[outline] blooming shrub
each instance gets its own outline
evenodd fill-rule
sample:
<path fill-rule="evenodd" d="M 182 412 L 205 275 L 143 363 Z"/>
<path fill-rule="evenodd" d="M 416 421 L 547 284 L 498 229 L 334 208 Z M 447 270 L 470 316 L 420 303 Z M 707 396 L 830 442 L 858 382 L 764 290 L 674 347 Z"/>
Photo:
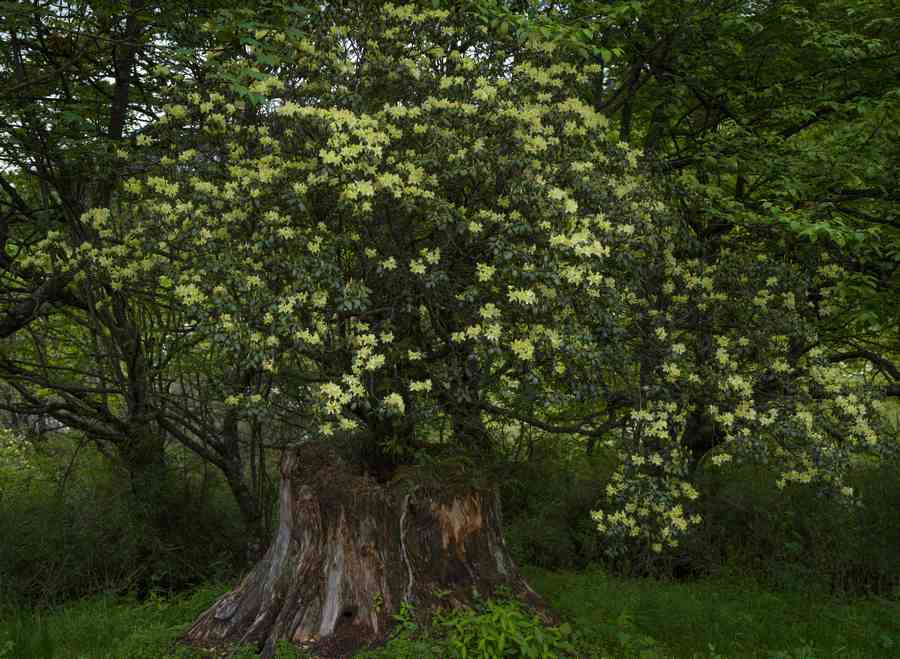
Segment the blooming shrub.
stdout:
<path fill-rule="evenodd" d="M 840 475 L 852 452 L 880 450 L 875 410 L 850 373 L 822 362 L 810 320 L 816 312 L 812 299 L 841 275 L 815 254 L 773 255 L 764 241 L 741 250 L 699 247 L 687 223 L 665 206 L 638 152 L 621 143 L 605 116 L 578 98 L 600 67 L 559 64 L 537 43 L 510 54 L 460 47 L 458 15 L 413 5 L 371 4 L 353 12 L 326 7 L 313 27 L 261 25 L 244 36 L 248 57 L 219 63 L 211 56 L 203 76 L 173 83 L 164 115 L 144 131 L 130 153 L 121 153 L 126 178 L 112 207 L 88 211 L 82 220 L 109 243 L 72 251 L 49 237 L 30 265 L 49 267 L 50 254 L 80 260 L 113 285 L 176 312 L 199 349 L 179 363 L 222 408 L 304 440 L 346 435 L 384 455 L 408 460 L 417 437 L 431 437 L 436 420 L 448 420 L 460 445 L 478 450 L 491 432 L 500 437 L 528 424 L 608 442 L 620 453 L 620 464 L 606 490 L 607 512 L 595 512 L 597 528 L 625 548 L 634 542 L 658 552 L 672 547 L 701 520 L 691 507 L 698 494 L 691 481 L 697 468 L 741 458 L 774 457 L 784 466 L 778 484 L 815 481 L 849 495 Z"/>

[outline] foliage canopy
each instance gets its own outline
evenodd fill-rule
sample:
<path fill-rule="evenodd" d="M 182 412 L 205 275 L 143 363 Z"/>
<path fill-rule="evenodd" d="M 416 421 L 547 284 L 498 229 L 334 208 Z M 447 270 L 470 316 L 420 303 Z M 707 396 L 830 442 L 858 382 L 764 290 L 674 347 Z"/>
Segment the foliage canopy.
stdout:
<path fill-rule="evenodd" d="M 36 233 L 7 241 L 11 290 L 4 307 L 11 337 L 2 366 L 23 410 L 46 414 L 112 442 L 143 429 L 180 442 L 220 467 L 238 495 L 243 490 L 247 436 L 255 449 L 343 435 L 378 469 L 422 458 L 444 443 L 482 456 L 527 425 L 548 433 L 579 435 L 617 451 L 619 468 L 605 494 L 613 512 L 596 514 L 598 527 L 612 538 L 662 551 L 700 520 L 692 511 L 694 472 L 738 458 L 777 459 L 783 467 L 778 487 L 814 481 L 849 496 L 840 474 L 854 453 L 883 451 L 878 413 L 861 377 L 824 348 L 835 327 L 823 323 L 823 299 L 845 300 L 848 282 L 838 256 L 771 225 L 770 212 L 805 196 L 761 170 L 772 163 L 749 155 L 789 123 L 810 119 L 795 107 L 770 110 L 771 126 L 751 126 L 721 109 L 737 106 L 751 115 L 762 101 L 733 79 L 711 102 L 677 120 L 676 104 L 690 102 L 693 81 L 678 77 L 680 97 L 661 73 L 644 110 L 634 105 L 614 125 L 596 94 L 616 71 L 607 65 L 634 46 L 633 13 L 668 26 L 676 19 L 655 4 L 625 3 L 604 32 L 579 34 L 581 41 L 607 36 L 592 64 L 562 54 L 541 28 L 519 41 L 487 38 L 468 11 L 376 2 L 336 3 L 310 9 L 273 3 L 258 11 L 211 11 L 194 46 L 157 65 L 150 116 L 132 120 L 127 141 L 120 117 L 100 150 L 109 163 L 96 192 L 82 194 Z M 687 48 L 666 64 L 693 71 L 702 88 L 719 74 L 700 65 L 698 52 Z M 816 141 L 778 151 L 798 168 L 822 159 Z M 654 159 L 660 155 L 691 165 L 675 178 L 663 178 Z M 650 128 L 640 150 L 629 145 L 632 123 L 645 113 Z M 742 35 L 764 11 L 732 15 L 728 28 Z M 26 206 L 18 183 L 6 183 L 10 203 Z M 52 311 L 35 295 L 52 283 Z M 36 339 L 20 330 L 37 315 Z M 683 122 L 696 128 L 684 147 Z M 17 160 L 24 181 L 30 165 Z"/>

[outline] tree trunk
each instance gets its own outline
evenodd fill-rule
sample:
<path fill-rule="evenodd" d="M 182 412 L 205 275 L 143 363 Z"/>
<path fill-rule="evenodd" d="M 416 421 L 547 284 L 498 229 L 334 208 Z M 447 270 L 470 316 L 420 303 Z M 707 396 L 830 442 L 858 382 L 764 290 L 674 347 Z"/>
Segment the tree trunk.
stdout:
<path fill-rule="evenodd" d="M 461 606 L 476 597 L 491 597 L 501 586 L 522 600 L 542 610 L 541 601 L 520 576 L 505 547 L 502 535 L 499 499 L 494 491 L 473 485 L 449 485 L 417 474 L 381 484 L 341 457 L 334 448 L 316 443 L 285 453 L 281 466 L 280 518 L 277 533 L 265 556 L 235 589 L 202 614 L 182 639 L 192 646 L 214 649 L 237 644 L 251 644 L 262 650 L 262 657 L 271 657 L 278 640 L 285 639 L 325 657 L 344 657 L 365 646 L 384 640 L 402 603 L 409 602 L 422 614 L 439 605 Z"/>
<path fill-rule="evenodd" d="M 226 480 L 239 509 L 246 536 L 246 543 L 244 548 L 245 558 L 245 565 L 249 566 L 259 560 L 266 548 L 269 529 L 266 528 L 266 520 L 264 515 L 263 506 L 267 505 L 267 500 L 249 487 L 242 471 L 242 465 L 238 463 L 224 472 Z"/>
<path fill-rule="evenodd" d="M 165 515 L 165 495 L 169 485 L 168 481 L 169 471 L 165 453 L 165 445 L 160 433 L 156 429 L 149 427 L 140 428 L 135 424 L 128 424 L 129 430 L 117 444 L 118 456 L 123 467 L 127 469 L 132 502 L 146 519 L 161 531 L 166 531 L 167 524 L 163 519 Z"/>

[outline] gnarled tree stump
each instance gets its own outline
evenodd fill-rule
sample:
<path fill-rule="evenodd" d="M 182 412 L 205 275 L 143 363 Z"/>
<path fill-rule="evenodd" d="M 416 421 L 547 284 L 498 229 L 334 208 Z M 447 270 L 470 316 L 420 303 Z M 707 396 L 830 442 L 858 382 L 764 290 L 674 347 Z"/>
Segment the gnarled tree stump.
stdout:
<path fill-rule="evenodd" d="M 324 444 L 308 444 L 283 457 L 279 528 L 267 553 L 236 589 L 224 596 L 200 616 L 183 639 L 194 646 L 212 648 L 236 644 L 253 644 L 268 658 L 281 638 L 312 649 L 322 656 L 340 657 L 385 638 L 402 603 L 406 600 L 423 612 L 436 605 L 463 605 L 475 597 L 491 597 L 500 586 L 521 599 L 542 609 L 540 600 L 519 574 L 503 542 L 499 501 L 496 492 L 474 486 L 442 485 L 413 477 L 382 484 L 371 479 Z"/>

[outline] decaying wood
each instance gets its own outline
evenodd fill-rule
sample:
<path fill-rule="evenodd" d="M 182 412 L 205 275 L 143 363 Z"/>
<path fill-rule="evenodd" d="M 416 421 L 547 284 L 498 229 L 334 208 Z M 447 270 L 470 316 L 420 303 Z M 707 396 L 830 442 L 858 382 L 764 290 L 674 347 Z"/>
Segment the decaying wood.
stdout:
<path fill-rule="evenodd" d="M 352 651 L 386 638 L 402 602 L 411 602 L 420 613 L 438 606 L 460 606 L 471 602 L 474 597 L 491 597 L 499 587 L 540 609 L 540 600 L 522 579 L 503 542 L 499 500 L 495 491 L 470 485 L 449 485 L 433 479 L 404 478 L 380 484 L 343 459 L 335 450 L 316 443 L 285 454 L 282 462 L 279 528 L 265 556 L 237 587 L 204 612 L 183 638 L 193 646 L 213 648 L 250 643 L 262 649 L 264 658 L 272 655 L 276 643 L 282 639 L 314 649 L 319 656 L 348 657 Z"/>

